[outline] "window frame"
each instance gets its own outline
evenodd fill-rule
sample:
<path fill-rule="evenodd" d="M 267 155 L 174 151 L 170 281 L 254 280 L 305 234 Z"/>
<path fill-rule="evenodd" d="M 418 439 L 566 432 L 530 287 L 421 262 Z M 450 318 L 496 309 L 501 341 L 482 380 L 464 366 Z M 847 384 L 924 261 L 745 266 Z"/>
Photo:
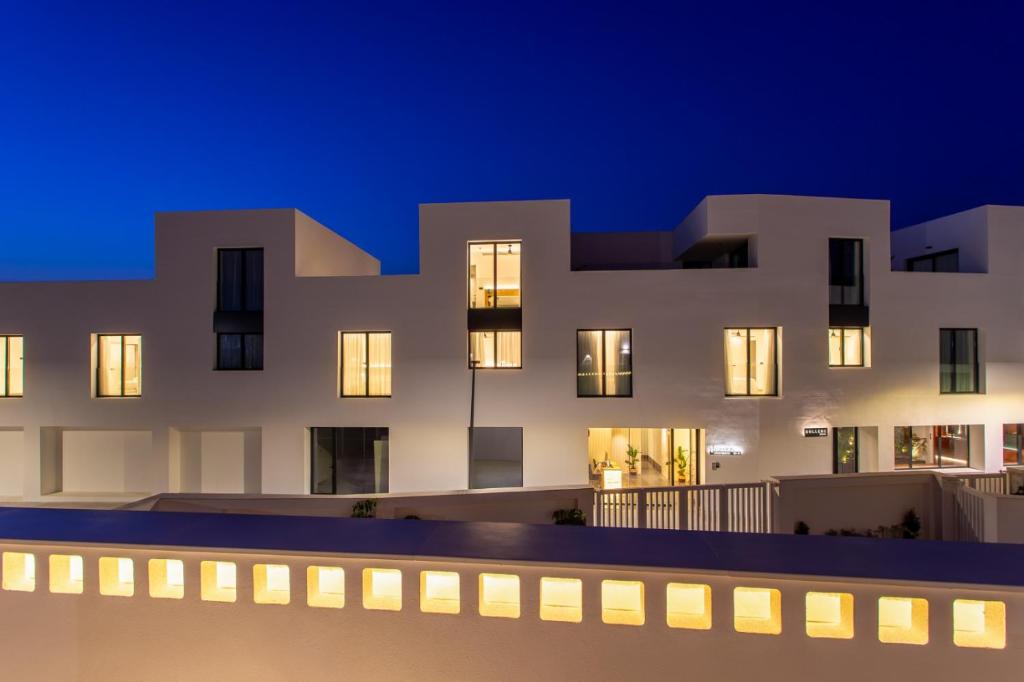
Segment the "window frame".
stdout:
<path fill-rule="evenodd" d="M 125 373 L 125 338 L 129 336 L 136 336 L 140 339 L 139 344 L 141 349 L 142 341 L 142 333 L 124 333 L 116 334 L 96 333 L 95 392 L 95 398 L 142 398 L 142 391 L 141 372 L 142 366 L 141 356 L 139 362 L 139 393 L 135 395 L 125 395 L 126 382 Z M 100 376 L 102 369 L 102 338 L 119 337 L 121 350 L 120 385 L 120 394 L 101 393 L 101 383 Z"/>
<path fill-rule="evenodd" d="M 363 426 L 319 427 L 309 427 L 309 471 L 310 481 L 309 495 L 364 495 L 387 494 L 391 488 L 390 482 L 391 460 L 390 449 L 391 427 L 367 427 Z M 387 457 L 388 465 L 388 471 L 386 481 L 386 490 L 379 492 L 347 493 L 338 491 L 338 452 L 339 436 L 345 429 L 361 429 L 364 442 L 369 430 L 384 432 L 387 436 L 386 440 L 389 444 Z M 322 429 L 331 431 L 331 493 L 316 492 L 316 470 L 317 431 Z"/>
<path fill-rule="evenodd" d="M 865 337 L 866 327 L 850 326 L 829 326 L 829 335 L 834 331 L 839 331 L 840 347 L 840 356 L 841 362 L 838 364 L 833 364 L 830 356 L 828 364 L 829 368 L 862 368 L 866 366 L 865 347 Z M 845 363 L 846 354 L 845 351 L 846 336 L 845 332 L 851 330 L 857 330 L 860 334 L 860 359 L 859 363 Z"/>
<path fill-rule="evenodd" d="M 466 273 L 467 297 L 466 302 L 468 310 L 497 310 L 501 309 L 512 310 L 522 310 L 523 306 L 522 257 L 522 240 L 496 240 L 468 241 L 467 246 L 467 266 Z M 492 268 L 495 292 L 493 305 L 474 308 L 471 304 L 473 300 L 473 293 L 470 281 L 470 268 L 472 264 L 471 250 L 473 246 L 482 246 L 489 245 L 493 246 L 492 263 Z M 497 262 L 499 244 L 518 244 L 520 247 L 518 275 L 519 281 L 519 306 L 499 306 L 497 290 L 498 267 Z M 492 331 L 490 330 L 473 330 L 477 331 Z"/>
<path fill-rule="evenodd" d="M 7 398 L 11 398 L 15 399 L 24 397 L 24 336 L 20 334 L 6 334 L 0 336 L 0 340 L 4 345 L 4 364 L 0 369 L 3 373 L 4 382 L 2 391 L 0 391 L 0 399 Z M 22 392 L 15 394 L 10 393 L 11 378 L 13 374 L 11 367 L 11 346 L 10 339 L 15 338 L 21 339 L 22 343 Z"/>
<path fill-rule="evenodd" d="M 934 460 L 937 464 L 913 466 L 913 432 L 914 426 L 894 426 L 894 447 L 895 445 L 895 430 L 904 429 L 908 431 L 911 437 L 910 442 L 910 451 L 907 466 L 903 467 L 899 466 L 894 456 L 894 471 L 913 470 L 911 469 L 922 470 L 960 468 L 973 469 L 977 470 L 977 467 L 972 466 L 971 429 L 971 424 L 942 424 L 928 426 L 931 430 L 930 438 L 932 442 Z M 943 464 L 945 457 L 940 448 L 936 450 L 936 441 L 944 436 L 937 435 L 936 429 L 945 429 L 948 438 L 948 431 L 951 426 L 963 427 L 967 444 L 967 465 L 951 464 Z"/>
<path fill-rule="evenodd" d="M 840 475 L 843 473 L 860 473 L 860 440 L 859 427 L 832 427 L 832 446 L 833 475 Z M 853 447 L 854 451 L 853 472 L 840 472 L 839 451 L 839 444 L 840 430 L 853 429 L 854 440 Z"/>
<path fill-rule="evenodd" d="M 387 394 L 369 394 L 369 334 L 386 334 L 390 337 L 393 332 L 386 330 L 368 330 L 366 331 L 339 331 L 339 398 L 391 398 L 393 394 L 393 384 Z M 360 394 L 344 394 L 344 369 L 345 365 L 344 340 L 345 335 L 362 335 L 365 341 L 366 357 L 365 366 L 363 374 L 366 393 Z M 390 368 L 393 372 L 393 360 Z M 393 344 L 391 348 L 393 357 Z"/>
<path fill-rule="evenodd" d="M 727 332 L 732 331 L 744 331 L 746 335 L 745 349 L 746 357 L 746 393 L 729 393 L 728 373 L 725 377 L 725 398 L 763 398 L 780 396 L 779 375 L 779 327 L 740 327 L 732 326 L 723 328 L 723 367 L 728 368 Z M 750 332 L 755 330 L 771 330 L 773 334 L 773 382 L 774 392 L 768 393 L 751 394 L 751 381 Z"/>
<path fill-rule="evenodd" d="M 611 332 L 625 332 L 629 334 L 630 356 L 630 369 L 629 392 L 620 394 L 607 394 L 605 378 L 607 374 L 607 369 L 602 375 L 599 383 L 601 392 L 597 394 L 580 394 L 579 389 L 579 383 L 577 379 L 577 398 L 630 398 L 634 397 L 633 384 L 633 357 L 632 328 L 578 328 L 576 332 L 576 372 L 578 378 L 580 365 L 579 337 L 580 333 L 595 332 L 601 332 L 601 348 L 602 358 L 606 358 L 606 333 Z"/>
<path fill-rule="evenodd" d="M 499 370 L 522 370 L 523 366 L 522 359 L 522 329 L 472 329 L 467 331 L 467 365 L 468 369 L 484 370 L 488 371 Z M 493 341 L 495 362 L 497 362 L 498 354 L 498 333 L 502 332 L 518 333 L 520 342 L 519 345 L 520 364 L 517 366 L 500 366 L 496 364 L 493 366 L 485 366 L 481 364 L 474 365 L 472 358 L 472 333 L 491 333 L 495 336 Z"/>
<path fill-rule="evenodd" d="M 940 332 L 939 357 L 939 395 L 969 395 L 982 393 L 979 360 L 979 337 L 978 328 L 949 327 L 941 327 Z M 950 382 L 951 390 L 943 390 L 942 386 L 943 372 L 942 366 L 943 340 L 943 333 L 948 331 L 951 342 L 950 349 L 950 358 L 954 359 L 956 355 L 956 332 L 973 332 L 973 356 L 972 361 L 974 390 L 957 390 L 957 375 L 956 368 L 960 365 L 954 361 L 950 363 L 951 367 Z"/>

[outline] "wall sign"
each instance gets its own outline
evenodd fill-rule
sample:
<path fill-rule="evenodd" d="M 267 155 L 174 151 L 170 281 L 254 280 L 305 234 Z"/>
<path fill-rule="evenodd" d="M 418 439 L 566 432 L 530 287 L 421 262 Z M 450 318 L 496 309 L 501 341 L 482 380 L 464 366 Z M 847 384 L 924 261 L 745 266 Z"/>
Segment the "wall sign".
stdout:
<path fill-rule="evenodd" d="M 803 431 L 804 437 L 827 437 L 829 431 L 828 427 L 805 427 Z"/>
<path fill-rule="evenodd" d="M 743 449 L 736 446 L 724 445 L 713 445 L 708 448 L 708 454 L 715 456 L 738 456 L 743 454 Z"/>

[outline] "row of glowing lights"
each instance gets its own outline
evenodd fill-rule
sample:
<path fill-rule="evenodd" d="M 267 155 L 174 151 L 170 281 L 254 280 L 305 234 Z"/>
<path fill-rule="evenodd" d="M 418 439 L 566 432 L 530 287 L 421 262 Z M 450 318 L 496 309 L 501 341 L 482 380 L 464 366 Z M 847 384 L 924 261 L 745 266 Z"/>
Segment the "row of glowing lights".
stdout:
<path fill-rule="evenodd" d="M 958 599 L 953 602 L 953 641 L 957 647 L 1005 649 L 1005 602 Z M 878 640 L 884 643 L 925 645 L 929 642 L 928 601 L 922 598 L 882 596 L 878 600 Z M 851 640 L 854 635 L 854 599 L 852 593 L 808 592 L 805 597 L 805 623 L 807 637 Z M 733 626 L 737 632 L 770 635 L 781 634 L 781 592 L 775 588 L 735 587 L 733 591 Z M 666 621 L 669 628 L 711 630 L 711 586 L 703 584 L 669 582 L 666 587 Z M 638 626 L 645 625 L 645 587 L 642 581 L 602 580 L 601 587 L 602 623 Z M 582 623 L 582 581 L 577 578 L 541 577 L 539 619 L 546 621 Z M 479 614 L 484 617 L 519 618 L 521 614 L 520 577 L 512 574 L 479 573 Z M 420 571 L 420 610 L 425 613 L 457 614 L 461 612 L 460 573 L 444 571 Z M 366 568 L 362 570 L 362 607 L 367 610 L 402 611 L 402 573 L 400 569 Z M 307 606 L 340 609 L 346 605 L 345 569 L 337 566 L 307 566 Z M 291 600 L 290 567 L 284 564 L 253 564 L 253 601 L 258 604 L 289 604 Z M 231 602 L 237 601 L 237 567 L 233 561 L 202 561 L 200 567 L 200 595 L 202 601 Z M 149 597 L 160 599 L 183 599 L 185 591 L 184 563 L 176 559 L 149 559 L 148 564 Z M 98 564 L 100 595 L 134 597 L 135 589 L 134 560 L 126 557 L 100 557 Z M 49 554 L 49 589 L 52 594 L 83 594 L 85 573 L 82 555 Z M 2 590 L 32 592 L 36 589 L 35 554 L 4 551 L 2 558 Z"/>

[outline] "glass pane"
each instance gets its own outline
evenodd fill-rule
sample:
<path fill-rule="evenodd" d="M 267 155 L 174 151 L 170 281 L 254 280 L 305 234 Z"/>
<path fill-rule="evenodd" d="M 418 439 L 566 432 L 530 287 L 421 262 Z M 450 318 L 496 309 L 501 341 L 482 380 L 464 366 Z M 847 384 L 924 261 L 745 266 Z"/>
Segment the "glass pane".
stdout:
<path fill-rule="evenodd" d="M 831 328 L 828 335 L 829 363 L 830 366 L 841 366 L 843 363 L 842 338 L 842 329 Z"/>
<path fill-rule="evenodd" d="M 124 358 L 124 396 L 141 396 L 141 368 L 142 364 L 141 353 L 141 336 L 136 335 L 124 336 L 123 354 Z"/>
<path fill-rule="evenodd" d="M 391 396 L 391 333 L 368 333 L 369 347 L 368 353 L 369 361 L 369 376 L 368 393 L 372 396 Z"/>
<path fill-rule="evenodd" d="M 847 366 L 859 366 L 863 365 L 863 329 L 846 329 L 842 331 L 844 336 L 843 353 L 843 364 Z"/>
<path fill-rule="evenodd" d="M 218 334 L 218 351 L 217 368 L 226 370 L 242 368 L 242 337 L 238 334 Z"/>
<path fill-rule="evenodd" d="M 7 395 L 12 396 L 23 396 L 23 375 L 24 371 L 23 350 L 23 337 L 19 336 L 8 337 L 8 355 L 7 359 L 8 373 L 8 382 L 6 387 Z M 4 367 L 4 361 L 0 358 L 0 368 Z M 0 387 L 0 395 L 4 389 Z"/>
<path fill-rule="evenodd" d="M 577 331 L 577 384 L 578 396 L 600 396 L 602 392 L 602 378 L 604 371 L 602 348 L 602 333 L 598 331 Z"/>
<path fill-rule="evenodd" d="M 614 396 L 626 396 L 631 395 L 631 331 L 605 331 L 605 343 L 606 359 L 605 364 L 607 368 L 605 388 L 605 395 Z"/>
<path fill-rule="evenodd" d="M 750 395 L 772 395 L 776 394 L 775 379 L 775 329 L 750 329 L 749 334 L 750 360 L 752 365 L 750 369 Z"/>
<path fill-rule="evenodd" d="M 521 367 L 521 332 L 517 331 L 499 331 L 497 334 L 497 367 L 508 368 L 517 368 Z"/>
<path fill-rule="evenodd" d="M 496 245 L 497 251 L 497 307 L 506 308 L 521 308 L 521 243 L 501 243 Z"/>
<path fill-rule="evenodd" d="M 495 367 L 494 346 L 495 332 L 470 332 L 470 366 L 474 364 L 478 367 L 483 368 L 491 368 Z"/>
<path fill-rule="evenodd" d="M 348 427 L 335 429 L 335 443 L 336 451 L 335 460 L 338 494 L 351 494 L 384 493 L 388 492 L 388 428 Z"/>
<path fill-rule="evenodd" d="M 263 249 L 250 249 L 245 251 L 245 311 L 263 311 Z"/>
<path fill-rule="evenodd" d="M 895 427 L 894 449 L 895 453 L 895 469 L 901 469 L 910 468 L 912 456 L 912 431 L 911 427 Z"/>
<path fill-rule="evenodd" d="M 367 336 L 363 333 L 346 333 L 342 335 L 343 340 L 342 355 L 342 396 L 365 396 L 367 392 L 366 372 L 367 356 Z"/>
<path fill-rule="evenodd" d="M 238 311 L 242 309 L 242 278 L 243 260 L 242 251 L 237 249 L 220 249 L 218 253 L 218 309 L 222 311 Z"/>
<path fill-rule="evenodd" d="M 334 428 L 317 428 L 313 427 L 311 437 L 313 446 L 312 469 L 312 494 L 332 494 L 334 490 Z"/>
<path fill-rule="evenodd" d="M 954 340 L 954 334 L 953 330 L 942 329 L 940 332 L 940 391 L 948 393 L 955 391 L 953 358 L 954 354 L 953 348 Z"/>
<path fill-rule="evenodd" d="M 747 379 L 748 375 L 747 358 L 747 331 L 743 329 L 726 329 L 724 338 L 725 344 L 726 374 L 726 395 L 744 395 L 748 394 Z"/>
<path fill-rule="evenodd" d="M 862 292 L 861 274 L 862 242 L 856 239 L 829 239 L 829 288 L 830 304 L 861 305 L 863 301 Z"/>
<path fill-rule="evenodd" d="M 120 396 L 122 391 L 121 376 L 121 368 L 122 336 L 98 336 L 98 396 Z"/>
<path fill-rule="evenodd" d="M 469 244 L 469 308 L 488 308 L 495 307 L 494 265 L 494 244 Z"/>
<path fill-rule="evenodd" d="M 937 465 L 937 459 L 936 452 L 938 443 L 937 430 L 942 427 L 920 426 L 914 426 L 911 434 L 912 442 L 912 464 L 913 468 L 924 467 L 933 467 Z"/>
<path fill-rule="evenodd" d="M 470 430 L 470 489 L 509 487 L 521 487 L 523 482 L 522 465 L 522 429 L 515 427 L 476 427 Z"/>
<path fill-rule="evenodd" d="M 10 395 L 8 391 L 7 380 L 9 372 L 9 365 L 7 359 L 8 337 L 0 336 L 0 396 L 6 396 Z"/>
<path fill-rule="evenodd" d="M 969 449 L 969 427 L 966 425 L 936 426 L 938 449 L 940 454 L 939 466 L 946 467 L 966 467 L 970 466 Z"/>
<path fill-rule="evenodd" d="M 977 379 L 975 370 L 976 348 L 976 330 L 957 330 L 955 333 L 954 354 L 955 375 L 954 382 L 956 392 L 975 392 L 977 388 Z"/>
<path fill-rule="evenodd" d="M 856 473 L 858 469 L 858 465 L 857 458 L 858 454 L 857 431 L 855 427 L 837 427 L 835 430 L 835 473 Z"/>
<path fill-rule="evenodd" d="M 263 334 L 246 334 L 244 337 L 244 369 L 251 370 L 259 370 L 263 369 Z"/>
<path fill-rule="evenodd" d="M 1019 463 L 1020 459 L 1022 433 L 1020 424 L 1008 424 L 1003 426 L 1003 463 L 1013 465 Z"/>

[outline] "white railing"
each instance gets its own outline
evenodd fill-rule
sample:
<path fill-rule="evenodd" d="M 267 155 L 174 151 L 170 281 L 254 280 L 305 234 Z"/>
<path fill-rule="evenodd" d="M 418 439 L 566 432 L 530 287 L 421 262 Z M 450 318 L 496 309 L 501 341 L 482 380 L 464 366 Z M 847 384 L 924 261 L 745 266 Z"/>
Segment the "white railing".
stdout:
<path fill-rule="evenodd" d="M 966 485 L 958 485 L 954 494 L 956 540 L 970 542 L 983 542 L 985 538 L 985 504 L 984 493 Z"/>
<path fill-rule="evenodd" d="M 608 527 L 770 533 L 770 499 L 767 482 L 756 483 L 602 490 L 595 492 L 594 525 Z"/>
<path fill-rule="evenodd" d="M 967 487 L 984 492 L 996 494 L 1008 494 L 1008 477 L 1006 473 L 1002 472 L 992 473 L 954 474 L 942 474 L 945 476 L 960 481 Z"/>

